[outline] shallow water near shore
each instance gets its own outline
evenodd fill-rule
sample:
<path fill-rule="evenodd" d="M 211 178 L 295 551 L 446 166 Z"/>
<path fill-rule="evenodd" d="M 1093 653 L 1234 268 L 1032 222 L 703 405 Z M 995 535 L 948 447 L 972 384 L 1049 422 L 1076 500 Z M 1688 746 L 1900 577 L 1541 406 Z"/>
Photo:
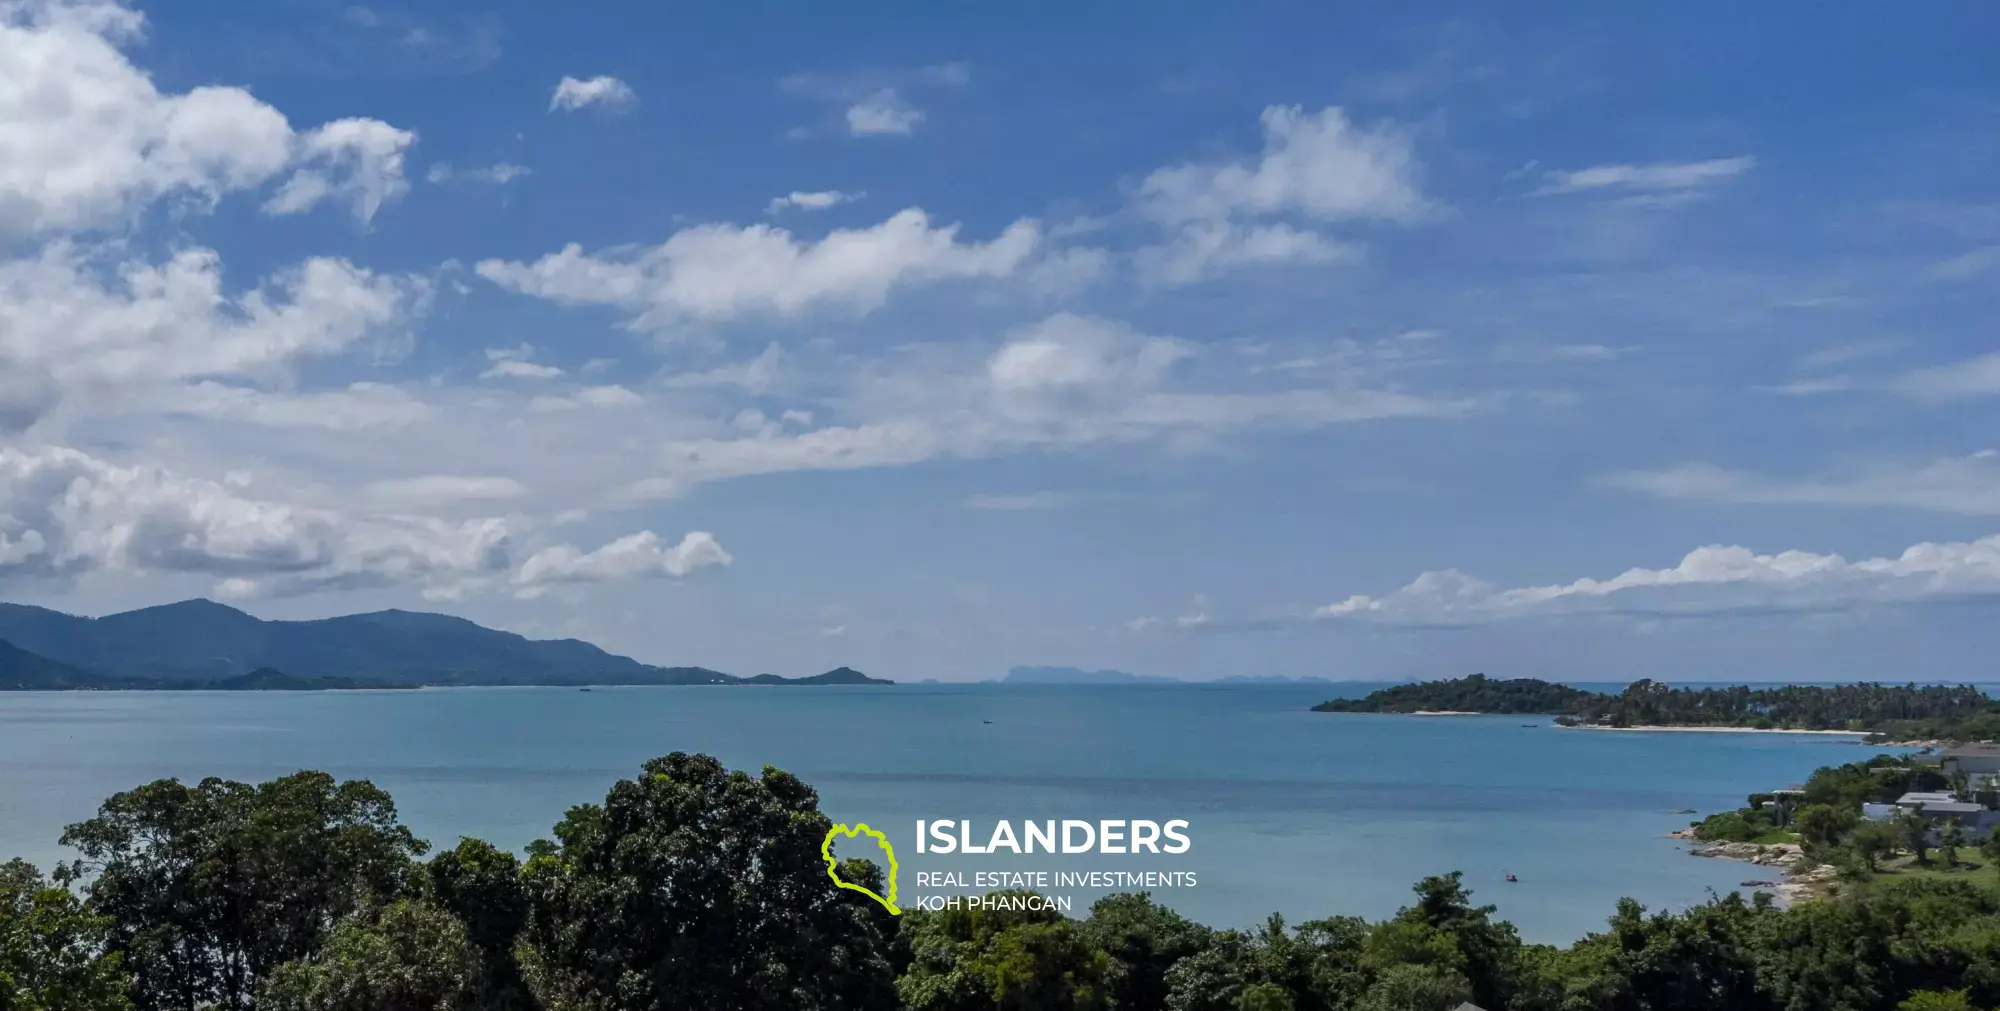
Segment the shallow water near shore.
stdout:
<path fill-rule="evenodd" d="M 1567 732 L 1538 717 L 1410 717 L 1309 713 L 1308 706 L 1333 694 L 1360 695 L 1371 687 L 1086 687 L 907 685 L 890 688 L 481 688 L 384 692 L 0 693 L 0 857 L 20 855 L 44 864 L 70 856 L 56 843 L 63 825 L 89 816 L 104 797 L 158 777 L 263 779 L 309 767 L 371 780 L 393 793 L 405 822 L 436 845 L 470 834 L 513 849 L 544 836 L 570 805 L 596 800 L 648 758 L 678 750 L 713 754 L 733 768 L 784 767 L 813 785 L 834 822 L 866 822 L 889 833 L 900 861 L 903 899 L 940 891 L 915 885 L 917 872 L 1001 870 L 1194 871 L 1196 886 L 1155 890 L 1156 898 L 1214 926 L 1251 926 L 1276 910 L 1292 922 L 1336 913 L 1384 917 L 1406 902 L 1417 878 L 1461 869 L 1477 900 L 1493 903 L 1533 941 L 1566 942 L 1601 927 L 1621 895 L 1656 907 L 1682 907 L 1770 871 L 1729 861 L 1695 859 L 1666 834 L 1694 818 L 1671 811 L 1733 809 L 1749 793 L 1802 781 L 1816 766 L 1860 759 L 1880 750 L 1821 735 Z M 1183 855 L 946 856 L 914 852 L 917 819 L 973 821 L 978 842 L 996 820 L 1185 819 L 1192 848 Z M 1067 890 L 1080 916 L 1097 891 Z"/>

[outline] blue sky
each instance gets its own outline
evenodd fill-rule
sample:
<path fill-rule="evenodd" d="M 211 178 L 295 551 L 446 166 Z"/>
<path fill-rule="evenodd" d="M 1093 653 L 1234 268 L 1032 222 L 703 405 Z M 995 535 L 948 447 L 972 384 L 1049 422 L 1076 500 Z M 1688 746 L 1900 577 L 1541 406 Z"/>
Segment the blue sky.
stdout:
<path fill-rule="evenodd" d="M 1990 57 L 2000 12 L 1971 2 L 1904 10 L 1795 4 L 1330 11 L 1325 5 L 721 5 L 116 4 L 35 0 L 0 4 L 0 256 L 0 595 L 89 614 L 206 594 L 273 618 L 395 607 L 443 610 L 536 636 L 579 636 L 650 662 L 804 674 L 844 663 L 893 677 L 989 678 L 1018 663 L 1105 666 L 1187 677 L 1216 675 L 1925 678 L 1990 674 L 2000 573 L 2000 75 Z"/>

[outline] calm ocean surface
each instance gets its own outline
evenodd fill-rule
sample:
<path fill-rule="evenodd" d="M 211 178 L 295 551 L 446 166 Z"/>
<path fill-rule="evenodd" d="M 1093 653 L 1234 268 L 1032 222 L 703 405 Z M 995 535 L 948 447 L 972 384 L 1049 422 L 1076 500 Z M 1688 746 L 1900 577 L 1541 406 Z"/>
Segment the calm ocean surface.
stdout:
<path fill-rule="evenodd" d="M 902 899 L 952 890 L 916 886 L 917 871 L 1042 870 L 1194 870 L 1196 887 L 1155 891 L 1163 901 L 1211 925 L 1251 926 L 1275 910 L 1296 920 L 1343 913 L 1382 917 L 1403 904 L 1418 877 L 1456 870 L 1532 940 L 1567 941 L 1602 926 L 1620 895 L 1675 908 L 1771 873 L 1767 868 L 1690 857 L 1666 833 L 1691 819 L 1671 810 L 1738 807 L 1746 793 L 1801 781 L 1813 768 L 1874 753 L 1840 738 L 1799 735 L 1580 732 L 1558 729 L 1539 717 L 1413 717 L 1313 714 L 1306 707 L 1332 694 L 1362 694 L 1371 687 L 1059 687 L 908 685 L 891 688 L 513 688 L 307 693 L 0 693 L 0 853 L 47 863 L 66 856 L 56 837 L 110 794 L 159 777 L 263 779 L 309 767 L 372 780 L 392 793 L 407 824 L 435 844 L 472 834 L 514 849 L 543 836 L 569 805 L 595 800 L 647 758 L 677 750 L 712 753 L 733 768 L 785 767 L 814 785 L 830 818 L 885 829 L 898 850 Z M 980 841 L 994 820 L 1185 818 L 1194 847 L 1185 856 L 918 856 L 914 847 L 916 819 L 977 821 Z M 1094 893 L 1074 891 L 1079 916 Z"/>

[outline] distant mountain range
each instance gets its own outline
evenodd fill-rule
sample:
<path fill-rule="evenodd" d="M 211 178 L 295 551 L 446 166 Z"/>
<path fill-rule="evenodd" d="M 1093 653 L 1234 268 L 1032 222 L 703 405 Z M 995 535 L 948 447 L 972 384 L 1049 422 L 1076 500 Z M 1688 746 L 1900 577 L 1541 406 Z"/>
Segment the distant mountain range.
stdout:
<path fill-rule="evenodd" d="M 77 616 L 35 606 L 0 603 L 0 690 L 86 688 L 281 688 L 398 687 L 425 685 L 810 685 L 891 684 L 845 667 L 811 677 L 785 678 L 770 674 L 741 678 L 700 667 L 655 667 L 575 639 L 534 640 L 448 615 L 392 610 L 305 621 L 267 621 L 213 601 L 197 599 L 94 618 Z"/>
<path fill-rule="evenodd" d="M 1168 685 L 1197 683 L 1208 684 L 1264 685 L 1332 683 L 1330 679 L 1308 677 L 1302 678 L 1279 676 L 1231 676 L 1218 679 L 1195 681 L 1105 669 L 1091 671 L 1070 667 L 1034 666 L 1018 666 L 1010 669 L 1001 682 L 1016 684 L 1077 685 Z"/>

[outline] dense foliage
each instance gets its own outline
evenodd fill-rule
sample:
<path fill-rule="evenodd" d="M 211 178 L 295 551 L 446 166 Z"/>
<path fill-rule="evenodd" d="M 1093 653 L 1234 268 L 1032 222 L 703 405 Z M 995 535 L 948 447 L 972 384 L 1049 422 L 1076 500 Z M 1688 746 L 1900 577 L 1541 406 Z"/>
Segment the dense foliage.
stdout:
<path fill-rule="evenodd" d="M 1209 929 L 1136 894 L 1110 895 L 1074 921 L 1051 913 L 991 909 L 912 911 L 892 917 L 877 904 L 828 885 L 818 847 L 829 823 L 804 783 L 768 768 L 758 777 L 727 770 L 708 757 L 675 754 L 648 763 L 601 802 L 575 807 L 524 862 L 476 839 L 424 860 L 388 797 L 365 782 L 338 782 L 317 772 L 260 783 L 158 781 L 107 800 L 96 817 L 70 828 L 65 839 L 86 855 L 65 871 L 68 888 L 17 862 L 0 868 L 0 1011 L 1448 1011 L 1468 1000 L 1490 1011 L 1969 1011 L 2000 1006 L 2000 875 L 1900 878 L 1790 910 L 1730 895 L 1680 911 L 1649 912 L 1628 899 L 1611 916 L 1606 929 L 1564 948 L 1526 943 L 1454 874 L 1425 878 L 1409 905 L 1384 922 L 1337 916 L 1293 925 L 1275 917 L 1256 930 Z M 1908 846 L 1884 823 L 1854 823 L 1844 808 L 1923 774 L 1891 759 L 1821 770 L 1808 787 L 1818 798 L 1793 818 L 1800 832 L 1828 847 L 1854 847 L 1871 824 L 1890 832 L 1877 856 Z M 842 874 L 880 889 L 873 865 L 848 861 Z"/>
<path fill-rule="evenodd" d="M 1362 699 L 1333 699 L 1315 706 L 1314 711 L 1353 713 L 1409 713 L 1423 711 L 1469 712 L 1503 714 L 1569 714 L 1588 701 L 1598 697 L 1595 693 L 1536 679 L 1498 680 L 1476 674 L 1460 679 L 1400 685 L 1371 693 Z"/>
<path fill-rule="evenodd" d="M 1650 680 L 1638 680 L 1618 694 L 1593 692 L 1535 679 L 1496 680 L 1477 674 L 1465 678 L 1395 686 L 1358 699 L 1333 699 L 1313 707 L 1316 711 L 1394 713 L 1449 711 L 1501 714 L 1554 714 L 1564 723 L 1622 727 L 1645 726 L 1727 726 L 1744 728 L 1870 731 L 1908 739 L 1984 740 L 2000 737 L 2000 705 L 1973 686 L 1898 686 L 1867 683 L 1833 686 L 1675 688 Z"/>

